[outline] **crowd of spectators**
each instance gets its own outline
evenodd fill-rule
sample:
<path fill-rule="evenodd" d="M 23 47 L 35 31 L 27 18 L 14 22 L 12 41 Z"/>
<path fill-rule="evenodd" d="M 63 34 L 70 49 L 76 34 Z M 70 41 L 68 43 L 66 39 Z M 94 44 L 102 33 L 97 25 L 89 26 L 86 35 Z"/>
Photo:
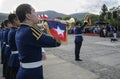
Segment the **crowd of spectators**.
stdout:
<path fill-rule="evenodd" d="M 85 33 L 90 33 L 99 34 L 101 38 L 102 37 L 113 37 L 113 33 L 117 33 L 117 37 L 120 37 L 120 26 L 113 26 L 109 24 L 107 25 L 99 25 L 89 26 L 85 27 L 84 32 Z M 74 27 L 70 29 L 69 29 L 68 33 L 70 34 L 74 34 Z"/>

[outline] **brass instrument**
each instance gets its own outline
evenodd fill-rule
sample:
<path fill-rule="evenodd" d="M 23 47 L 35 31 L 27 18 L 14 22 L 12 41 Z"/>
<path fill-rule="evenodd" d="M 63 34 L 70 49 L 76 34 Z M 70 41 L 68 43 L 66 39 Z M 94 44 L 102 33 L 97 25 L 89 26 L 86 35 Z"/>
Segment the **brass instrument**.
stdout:
<path fill-rule="evenodd" d="M 68 29 L 68 30 L 72 27 L 73 27 L 75 23 L 75 19 L 73 18 L 68 19 L 70 20 L 65 20 L 55 19 L 53 20 L 58 21 L 67 25 Z M 49 25 L 47 23 L 44 19 L 40 19 L 40 23 L 38 23 L 38 26 L 42 27 L 41 26 L 45 28 Z"/>
<path fill-rule="evenodd" d="M 68 19 L 70 20 L 63 20 L 55 19 L 55 20 L 65 24 L 67 24 L 68 28 L 68 30 L 72 27 L 73 27 L 75 23 L 75 19 L 73 18 Z"/>

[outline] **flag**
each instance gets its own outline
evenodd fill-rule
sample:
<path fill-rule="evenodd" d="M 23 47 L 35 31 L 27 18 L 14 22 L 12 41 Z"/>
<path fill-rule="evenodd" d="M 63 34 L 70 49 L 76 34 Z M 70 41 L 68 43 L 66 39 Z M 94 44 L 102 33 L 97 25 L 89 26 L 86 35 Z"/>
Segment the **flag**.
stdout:
<path fill-rule="evenodd" d="M 48 15 L 44 14 L 40 14 L 42 15 L 38 15 L 38 19 L 48 19 Z"/>
<path fill-rule="evenodd" d="M 87 21 L 89 26 L 91 25 L 91 17 L 90 19 L 89 15 L 85 15 L 84 20 Z"/>
<path fill-rule="evenodd" d="M 91 19 L 88 15 L 87 19 L 88 25 L 91 25 Z"/>
<path fill-rule="evenodd" d="M 48 30 L 49 32 L 48 33 L 52 36 L 60 40 L 62 44 L 66 44 L 67 42 L 67 31 L 66 24 L 64 24 L 60 22 L 52 20 L 48 20 L 46 21 L 48 26 Z"/>

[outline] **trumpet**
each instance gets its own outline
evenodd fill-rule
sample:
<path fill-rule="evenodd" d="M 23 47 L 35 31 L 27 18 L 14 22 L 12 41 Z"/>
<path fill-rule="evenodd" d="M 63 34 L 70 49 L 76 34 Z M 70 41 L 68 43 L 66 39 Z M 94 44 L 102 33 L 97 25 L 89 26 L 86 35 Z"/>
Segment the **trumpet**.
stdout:
<path fill-rule="evenodd" d="M 73 18 L 68 19 L 70 20 L 66 20 L 54 19 L 54 20 L 62 23 L 67 25 L 68 30 L 72 27 L 74 27 L 75 21 L 75 19 Z M 40 23 L 38 23 L 38 26 L 41 26 L 45 28 L 49 25 L 47 23 L 43 18 L 42 20 L 41 18 Z"/>
<path fill-rule="evenodd" d="M 65 20 L 55 19 L 55 20 L 67 25 L 68 29 L 71 29 L 69 28 L 74 27 L 75 21 L 75 19 L 73 18 L 68 19 L 70 20 Z"/>

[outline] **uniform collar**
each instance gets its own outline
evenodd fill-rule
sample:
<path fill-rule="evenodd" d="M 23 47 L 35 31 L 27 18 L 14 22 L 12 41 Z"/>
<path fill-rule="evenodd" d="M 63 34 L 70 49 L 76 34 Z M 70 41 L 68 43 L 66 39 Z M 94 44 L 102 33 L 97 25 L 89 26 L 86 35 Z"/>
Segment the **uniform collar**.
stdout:
<path fill-rule="evenodd" d="M 32 26 L 26 23 L 20 23 L 20 25 L 24 25 L 32 27 Z"/>
<path fill-rule="evenodd" d="M 10 28 L 17 29 L 17 27 L 16 27 L 12 27 Z"/>

